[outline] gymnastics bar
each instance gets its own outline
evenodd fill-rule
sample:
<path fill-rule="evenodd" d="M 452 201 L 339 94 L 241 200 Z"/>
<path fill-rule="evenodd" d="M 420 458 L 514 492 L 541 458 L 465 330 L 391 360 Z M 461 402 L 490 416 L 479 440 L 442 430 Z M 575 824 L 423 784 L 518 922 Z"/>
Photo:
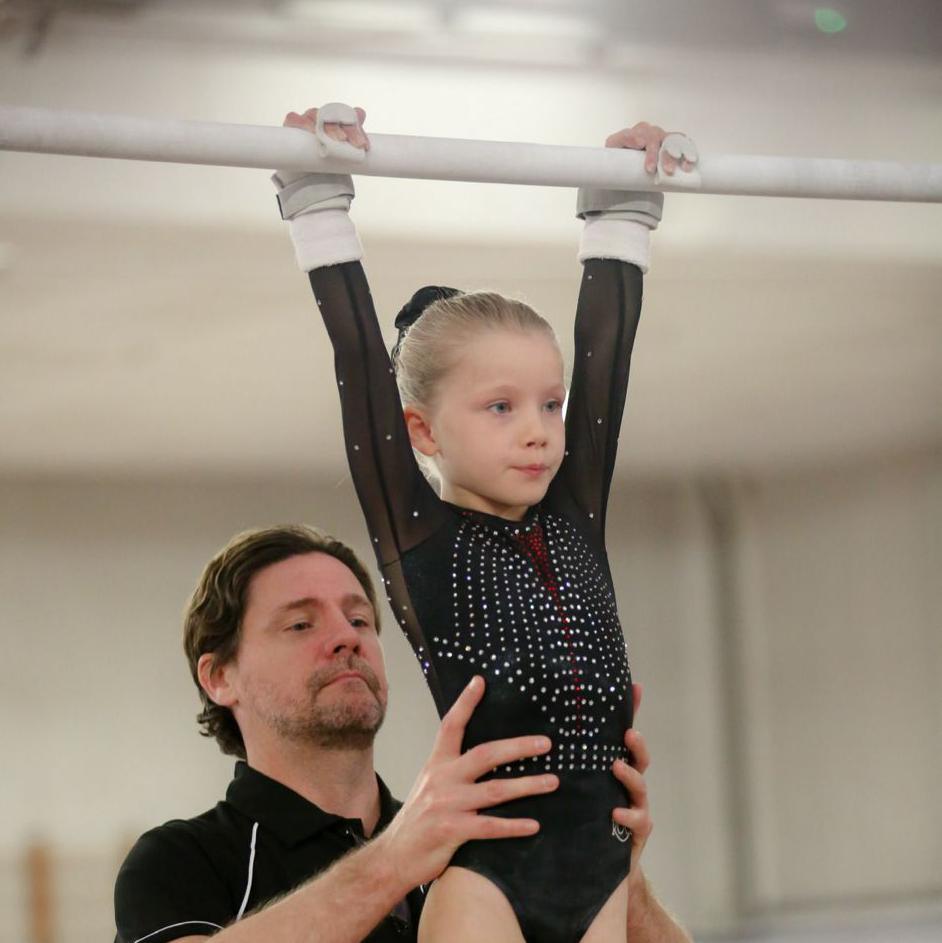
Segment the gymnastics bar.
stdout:
<path fill-rule="evenodd" d="M 628 150 L 375 134 L 370 134 L 371 150 L 362 162 L 318 157 L 314 136 L 299 129 L 159 119 L 0 105 L 0 149 L 94 157 L 286 170 L 355 173 L 364 175 L 526 185 L 699 192 L 714 194 L 942 203 L 942 164 L 909 164 L 901 162 L 700 154 L 698 186 L 656 182 L 644 172 L 641 153 Z"/>

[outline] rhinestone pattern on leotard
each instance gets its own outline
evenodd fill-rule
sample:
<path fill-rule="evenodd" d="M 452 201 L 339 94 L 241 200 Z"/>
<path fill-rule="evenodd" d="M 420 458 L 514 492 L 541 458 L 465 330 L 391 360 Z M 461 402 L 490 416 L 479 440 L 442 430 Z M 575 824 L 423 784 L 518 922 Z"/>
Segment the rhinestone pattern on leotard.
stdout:
<path fill-rule="evenodd" d="M 508 774 L 540 768 L 552 771 L 608 769 L 616 758 L 624 757 L 622 712 L 630 699 L 630 667 L 612 593 L 594 555 L 571 523 L 547 511 L 526 524 L 505 527 L 468 515 L 457 527 L 451 562 L 451 633 L 431 637 L 431 656 L 449 671 L 484 674 L 489 686 L 500 685 L 502 701 L 513 709 L 514 702 L 531 714 L 538 709 L 543 729 L 555 744 L 550 754 L 501 769 Z M 430 668 L 423 652 L 418 652 L 424 671 Z"/>

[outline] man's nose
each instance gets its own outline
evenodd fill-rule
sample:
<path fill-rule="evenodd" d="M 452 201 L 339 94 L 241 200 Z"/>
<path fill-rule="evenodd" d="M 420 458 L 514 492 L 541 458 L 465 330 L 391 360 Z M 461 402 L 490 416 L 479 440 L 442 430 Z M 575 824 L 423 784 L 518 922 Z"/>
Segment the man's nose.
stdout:
<path fill-rule="evenodd" d="M 325 637 L 325 645 L 332 654 L 339 654 L 345 651 L 360 653 L 360 636 L 355 627 L 351 625 L 346 615 L 339 613 L 330 618 Z"/>

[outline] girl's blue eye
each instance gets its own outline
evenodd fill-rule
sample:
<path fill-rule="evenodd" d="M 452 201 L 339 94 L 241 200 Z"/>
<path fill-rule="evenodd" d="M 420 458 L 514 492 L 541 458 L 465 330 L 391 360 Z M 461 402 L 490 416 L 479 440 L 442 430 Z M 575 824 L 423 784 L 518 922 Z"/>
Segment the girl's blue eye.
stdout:
<path fill-rule="evenodd" d="M 488 408 L 492 411 L 498 414 L 504 414 L 510 411 L 510 404 L 503 401 L 501 402 L 493 403 Z"/>
<path fill-rule="evenodd" d="M 546 407 L 547 411 L 552 412 L 557 412 L 562 408 L 562 403 L 558 400 L 551 400 L 547 402 Z"/>

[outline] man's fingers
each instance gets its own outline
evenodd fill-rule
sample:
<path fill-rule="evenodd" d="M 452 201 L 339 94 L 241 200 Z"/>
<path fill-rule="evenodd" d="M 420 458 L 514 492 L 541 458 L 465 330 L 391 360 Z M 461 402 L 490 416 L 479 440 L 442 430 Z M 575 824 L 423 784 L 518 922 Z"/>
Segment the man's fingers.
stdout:
<path fill-rule="evenodd" d="M 612 771 L 618 780 L 627 790 L 630 803 L 632 807 L 647 807 L 647 787 L 642 773 L 622 761 L 617 761 L 613 764 Z"/>
<path fill-rule="evenodd" d="M 647 839 L 653 830 L 653 821 L 648 810 L 617 808 L 612 812 L 612 820 L 621 826 L 629 828 L 635 837 L 643 841 Z"/>
<path fill-rule="evenodd" d="M 648 803 L 646 783 L 641 773 L 622 761 L 617 761 L 613 766 L 613 773 L 628 793 L 630 807 L 618 807 L 613 810 L 612 817 L 614 822 L 631 830 L 636 839 L 636 844 L 639 848 L 649 836 L 653 828 L 653 824 Z"/>
<path fill-rule="evenodd" d="M 476 675 L 461 693 L 443 718 L 433 748 L 431 756 L 437 759 L 457 757 L 460 753 L 466 726 L 483 695 L 485 686 L 483 678 Z"/>
<path fill-rule="evenodd" d="M 483 839 L 497 839 L 530 836 L 539 831 L 539 824 L 536 820 L 519 818 L 509 819 L 493 816 L 485 816 L 477 815 L 470 824 L 468 840 Z"/>
<path fill-rule="evenodd" d="M 544 754 L 551 748 L 551 741 L 546 736 L 526 736 L 489 742 L 476 746 L 463 755 L 460 761 L 462 777 L 472 781 L 477 779 L 496 768 L 527 758 Z"/>
<path fill-rule="evenodd" d="M 629 751 L 630 755 L 629 759 L 630 765 L 643 774 L 648 768 L 650 764 L 650 753 L 644 738 L 637 730 L 632 729 L 626 732 L 624 740 L 625 744 Z"/>
<path fill-rule="evenodd" d="M 469 786 L 462 794 L 462 807 L 468 811 L 479 811 L 526 796 L 545 794 L 557 790 L 559 783 L 558 777 L 552 773 L 532 776 L 524 776 L 505 779 L 492 779 Z"/>

